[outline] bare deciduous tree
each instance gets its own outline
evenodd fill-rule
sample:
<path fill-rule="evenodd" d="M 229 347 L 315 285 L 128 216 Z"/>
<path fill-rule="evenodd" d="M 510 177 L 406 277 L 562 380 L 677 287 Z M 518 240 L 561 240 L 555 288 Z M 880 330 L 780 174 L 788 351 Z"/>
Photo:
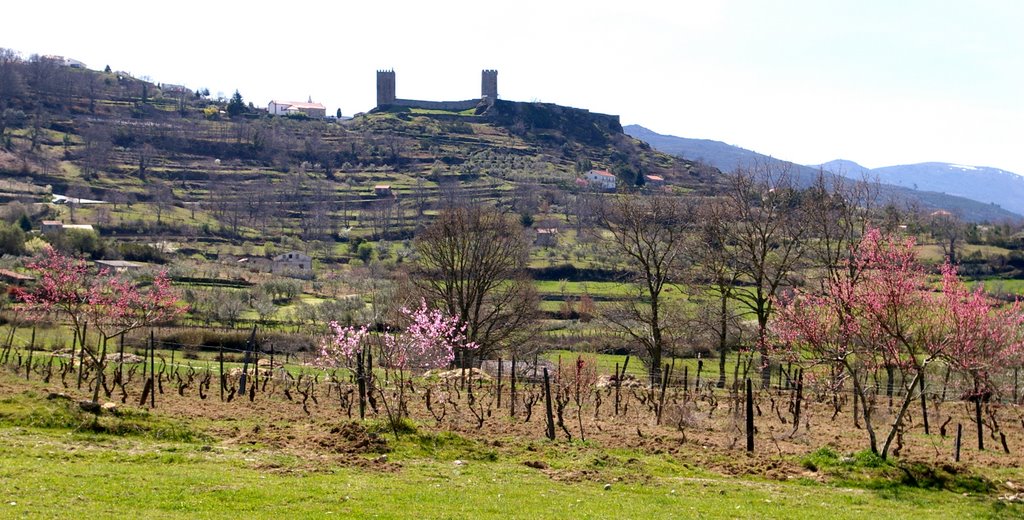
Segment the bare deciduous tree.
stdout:
<path fill-rule="evenodd" d="M 727 247 L 726 239 L 731 220 L 727 205 L 721 199 L 710 199 L 703 202 L 698 214 L 698 225 L 694 255 L 694 268 L 691 273 L 696 287 L 708 287 L 710 291 L 698 313 L 698 319 L 706 332 L 713 336 L 719 356 L 719 376 L 717 387 L 725 387 L 727 354 L 731 347 L 739 341 L 739 327 L 740 313 L 730 304 L 740 276 L 734 249 Z M 701 298 L 701 291 L 695 291 L 697 297 Z"/>
<path fill-rule="evenodd" d="M 681 280 L 693 243 L 689 240 L 694 213 L 692 204 L 682 198 L 661 196 L 641 197 L 623 196 L 610 201 L 601 211 L 601 221 L 611 233 L 609 245 L 615 254 L 623 258 L 633 278 L 631 282 L 636 291 L 635 295 L 605 313 L 605 318 L 616 328 L 625 332 L 641 344 L 650 360 L 650 378 L 653 384 L 659 382 L 661 361 L 664 353 L 673 346 L 683 329 L 680 325 L 681 311 L 671 308 L 671 302 L 663 296 L 669 286 Z"/>
<path fill-rule="evenodd" d="M 416 239 L 417 273 L 412 279 L 428 300 L 440 305 L 467 326 L 466 337 L 479 345 L 478 355 L 485 357 L 499 348 L 515 346 L 533 335 L 538 301 L 536 291 L 524 272 L 530 244 L 518 222 L 492 209 L 476 206 L 443 209 L 434 223 L 426 228 Z"/>
<path fill-rule="evenodd" d="M 740 168 L 728 177 L 725 197 L 733 222 L 726 229 L 725 244 L 734 251 L 740 286 L 731 292 L 731 297 L 757 319 L 757 345 L 762 357 L 762 379 L 766 386 L 770 375 L 770 367 L 766 345 L 768 325 L 780 289 L 794 285 L 798 266 L 803 259 L 806 243 L 807 227 L 800 204 L 800 192 L 796 189 L 790 168 L 775 162 L 763 162 L 751 168 Z"/>
<path fill-rule="evenodd" d="M 814 184 L 804 192 L 802 204 L 809 237 L 808 258 L 815 266 L 823 269 L 829 280 L 836 281 L 844 274 L 851 274 L 849 260 L 867 229 L 869 219 L 878 208 L 879 184 L 868 179 L 850 180 L 838 175 L 831 176 L 820 171 Z"/>

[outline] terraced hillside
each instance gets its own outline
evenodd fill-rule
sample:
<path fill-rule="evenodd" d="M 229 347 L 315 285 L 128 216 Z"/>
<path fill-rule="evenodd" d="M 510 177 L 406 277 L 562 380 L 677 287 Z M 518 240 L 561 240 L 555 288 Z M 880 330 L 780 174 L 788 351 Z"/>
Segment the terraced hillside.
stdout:
<path fill-rule="evenodd" d="M 407 109 L 373 112 L 344 121 L 273 117 L 253 107 L 136 79 L 122 73 L 73 69 L 39 59 L 5 63 L 5 70 L 21 78 L 15 91 L 4 99 L 4 145 L 0 157 L 0 175 L 18 181 L 5 187 L 4 197 L 29 203 L 48 202 L 51 195 L 103 201 L 109 204 L 38 207 L 31 213 L 37 221 L 47 218 L 94 225 L 102 235 L 126 240 L 176 242 L 189 252 L 208 256 L 260 247 L 269 241 L 313 252 L 322 262 L 347 261 L 352 240 L 404 240 L 439 207 L 461 198 L 489 201 L 518 211 L 526 222 L 543 219 L 571 220 L 576 193 L 588 190 L 578 182 L 581 173 L 593 168 L 611 170 L 627 186 L 649 174 L 661 175 L 677 190 L 706 190 L 718 172 L 658 152 L 622 133 L 616 118 L 555 105 L 500 101 L 486 113 Z"/>

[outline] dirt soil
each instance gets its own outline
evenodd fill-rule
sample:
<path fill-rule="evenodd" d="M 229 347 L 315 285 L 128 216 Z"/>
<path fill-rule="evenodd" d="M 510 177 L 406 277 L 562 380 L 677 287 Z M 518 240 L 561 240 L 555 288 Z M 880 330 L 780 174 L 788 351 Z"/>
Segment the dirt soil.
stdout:
<path fill-rule="evenodd" d="M 708 389 L 687 394 L 680 389 L 670 389 L 659 426 L 645 389 L 622 389 L 618 415 L 614 410 L 614 389 L 600 389 L 601 403 L 596 412 L 592 399 L 583 409 L 583 434 L 590 445 L 600 448 L 632 448 L 644 453 L 669 455 L 684 464 L 732 476 L 753 475 L 782 480 L 796 478 L 825 478 L 801 465 L 801 458 L 825 445 L 846 456 L 869 448 L 864 428 L 855 426 L 848 402 L 834 418 L 831 398 L 810 396 L 803 404 L 799 429 L 792 426 L 792 390 L 761 391 L 757 396 L 755 451 L 746 453 L 741 405 L 725 391 Z M 215 386 L 204 401 L 193 388 L 187 388 L 182 396 L 166 382 L 152 412 L 182 419 L 225 444 L 280 451 L 308 461 L 310 469 L 325 469 L 338 463 L 395 472 L 401 465 L 387 460 L 390 434 L 375 434 L 358 422 L 357 406 L 342 408 L 336 385 L 328 395 L 324 384 L 305 401 L 293 386 L 288 399 L 280 385 L 269 384 L 250 401 L 247 395 L 223 403 Z M 408 391 L 410 414 L 422 430 L 430 432 L 452 431 L 560 480 L 598 479 L 601 472 L 576 469 L 559 471 L 548 468 L 540 451 L 546 446 L 544 408 L 539 387 L 519 388 L 515 420 L 509 418 L 507 383 L 503 389 L 502 406 L 499 410 L 493 385 L 475 386 L 472 414 L 467 391 L 459 389 L 457 381 L 442 381 L 430 387 L 431 410 L 426 407 L 427 387 L 418 382 Z M 929 407 L 930 434 L 925 436 L 919 406 L 912 407 L 898 454 L 902 461 L 949 467 L 960 473 L 982 468 L 1020 468 L 1024 463 L 1024 421 L 1021 407 L 1001 404 L 994 412 L 1011 453 L 1004 453 L 998 436 L 985 427 L 985 451 L 978 451 L 972 404 L 960 402 L 932 403 Z M 555 426 L 558 441 L 581 438 L 575 404 L 569 403 L 564 412 L 565 428 Z M 40 389 L 40 383 L 25 383 L 6 374 L 0 376 L 0 395 Z M 874 419 L 880 444 L 883 440 L 890 417 L 887 402 L 880 402 Z M 41 392 L 66 392 L 75 399 L 87 399 L 86 392 L 52 382 Z M 961 463 L 952 464 L 957 423 L 964 424 Z M 137 407 L 142 384 L 129 384 L 128 407 Z M 380 405 L 378 415 L 369 410 L 369 417 L 383 419 L 385 410 Z M 527 420 L 527 401 L 535 400 Z M 120 402 L 116 392 L 110 401 Z"/>

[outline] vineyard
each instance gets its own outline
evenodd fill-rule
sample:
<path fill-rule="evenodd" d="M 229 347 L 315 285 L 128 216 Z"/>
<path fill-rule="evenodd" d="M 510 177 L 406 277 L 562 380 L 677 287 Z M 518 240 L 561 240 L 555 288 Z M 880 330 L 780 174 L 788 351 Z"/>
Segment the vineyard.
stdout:
<path fill-rule="evenodd" d="M 493 363 L 479 369 L 434 372 L 402 378 L 394 371 L 373 364 L 374 352 L 368 349 L 364 369 L 327 369 L 312 365 L 312 360 L 263 350 L 255 339 L 248 350 L 216 353 L 211 359 L 185 360 L 173 345 L 129 344 L 109 358 L 102 378 L 97 366 L 73 357 L 14 346 L 3 354 L 1 422 L 17 431 L 71 431 L 95 440 L 114 433 L 117 445 L 139 443 L 144 439 L 191 444 L 197 450 L 240 451 L 257 474 L 281 479 L 282 473 L 358 472 L 374 479 L 416 473 L 420 458 L 436 464 L 484 466 L 511 465 L 549 482 L 553 494 L 559 486 L 662 486 L 665 474 L 723 475 L 781 483 L 843 482 L 865 490 L 879 485 L 929 489 L 928 501 L 966 493 L 976 497 L 971 503 L 1003 512 L 1020 511 L 1012 499 L 1024 430 L 1020 406 L 1010 401 L 964 402 L 958 398 L 964 387 L 938 370 L 930 374 L 920 409 L 909 413 L 894 451 L 900 462 L 885 462 L 867 452 L 863 430 L 853 415 L 853 392 L 816 383 L 795 367 L 781 367 L 767 387 L 745 384 L 757 360 L 745 353 L 730 361 L 731 374 L 723 389 L 698 363 L 667 364 L 662 386 L 652 387 L 627 374 L 635 360 L 624 356 L 574 357 Z M 899 402 L 902 384 L 882 377 L 869 399 L 881 422 L 890 418 Z M 621 362 L 613 374 L 599 369 L 613 359 Z M 11 441 L 5 450 L 18 454 L 17 442 Z M 395 420 L 397 405 L 407 413 Z M 98 384 L 100 400 L 91 400 Z M 1015 382 L 1008 373 L 1008 393 Z"/>

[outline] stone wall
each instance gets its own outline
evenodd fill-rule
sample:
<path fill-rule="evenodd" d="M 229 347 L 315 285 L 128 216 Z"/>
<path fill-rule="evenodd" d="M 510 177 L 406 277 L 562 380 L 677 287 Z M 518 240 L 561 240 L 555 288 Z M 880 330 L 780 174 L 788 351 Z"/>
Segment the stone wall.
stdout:
<path fill-rule="evenodd" d="M 404 107 L 426 109 L 432 110 L 461 111 L 474 108 L 479 104 L 480 100 L 446 101 L 429 101 L 417 100 L 395 99 L 391 105 Z"/>
<path fill-rule="evenodd" d="M 396 92 L 396 78 L 394 70 L 377 70 L 377 108 L 391 105 L 404 107 L 437 110 L 460 111 L 476 108 L 482 98 L 490 105 L 497 101 L 497 70 L 482 70 L 481 99 L 458 101 L 433 101 L 397 99 Z"/>

